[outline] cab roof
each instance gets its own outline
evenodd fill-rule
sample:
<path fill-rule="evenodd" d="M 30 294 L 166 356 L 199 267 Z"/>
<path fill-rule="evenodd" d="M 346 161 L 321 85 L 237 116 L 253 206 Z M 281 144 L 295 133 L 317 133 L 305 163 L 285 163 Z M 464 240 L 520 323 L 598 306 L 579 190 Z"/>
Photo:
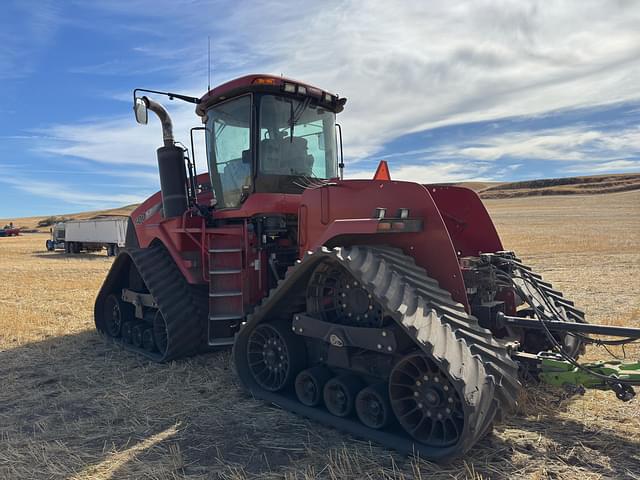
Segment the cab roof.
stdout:
<path fill-rule="evenodd" d="M 300 86 L 305 90 L 304 95 L 318 98 L 323 103 L 333 104 L 328 106 L 337 113 L 342 111 L 346 99 L 337 96 L 319 88 L 291 78 L 266 74 L 250 74 L 224 83 L 212 89 L 202 96 L 196 108 L 196 113 L 200 116 L 204 116 L 207 109 L 213 105 L 229 98 L 235 97 L 245 93 L 259 91 L 268 93 L 285 92 L 285 84 L 295 86 L 295 93 L 301 94 Z M 327 95 L 332 98 L 332 102 L 323 102 Z"/>

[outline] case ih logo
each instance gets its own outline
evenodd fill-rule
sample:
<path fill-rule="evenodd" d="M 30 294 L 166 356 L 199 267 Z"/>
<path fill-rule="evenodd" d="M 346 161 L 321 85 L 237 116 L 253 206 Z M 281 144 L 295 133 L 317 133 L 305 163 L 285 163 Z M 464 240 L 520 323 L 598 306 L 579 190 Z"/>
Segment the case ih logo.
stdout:
<path fill-rule="evenodd" d="M 161 209 L 161 203 L 157 203 L 142 214 L 136 217 L 135 222 L 137 224 L 143 224 L 146 219 L 151 217 L 152 216 L 158 211 Z"/>
<path fill-rule="evenodd" d="M 343 341 L 339 336 L 335 334 L 331 334 L 330 337 L 330 342 L 332 346 L 338 347 L 342 347 L 344 346 L 344 342 Z"/>

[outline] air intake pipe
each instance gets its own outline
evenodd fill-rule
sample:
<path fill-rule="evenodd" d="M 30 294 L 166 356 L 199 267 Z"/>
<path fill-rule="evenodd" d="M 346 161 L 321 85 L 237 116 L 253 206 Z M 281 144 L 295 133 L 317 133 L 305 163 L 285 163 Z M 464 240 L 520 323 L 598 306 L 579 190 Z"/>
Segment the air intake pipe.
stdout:
<path fill-rule="evenodd" d="M 171 118 L 163 106 L 147 97 L 143 97 L 148 109 L 154 112 L 160 120 L 162 125 L 164 146 L 157 150 L 158 167 L 159 171 L 164 218 L 170 218 L 183 215 L 188 207 L 186 170 L 185 166 L 183 150 L 175 145 Z"/>

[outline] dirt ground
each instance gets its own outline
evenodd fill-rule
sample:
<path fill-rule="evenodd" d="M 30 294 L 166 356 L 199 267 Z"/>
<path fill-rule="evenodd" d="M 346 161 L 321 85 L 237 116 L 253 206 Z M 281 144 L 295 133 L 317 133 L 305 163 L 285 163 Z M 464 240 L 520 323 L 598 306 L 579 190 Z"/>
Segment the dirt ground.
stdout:
<path fill-rule="evenodd" d="M 618 402 L 612 392 L 588 392 L 583 396 L 569 397 L 561 391 L 535 389 L 523 395 L 518 412 L 500 425 L 468 455 L 447 465 L 436 465 L 389 451 L 253 400 L 242 393 L 232 371 L 228 352 L 213 353 L 165 365 L 152 364 L 114 346 L 93 331 L 93 299 L 112 261 L 103 254 L 66 255 L 44 251 L 46 235 L 34 234 L 0 240 L 0 478 L 14 479 L 199 478 L 239 479 L 244 478 L 505 478 L 640 478 L 640 398 L 628 403 Z M 493 200 L 486 201 L 507 249 L 512 249 L 587 312 L 590 322 L 640 325 L 640 191 L 604 195 Z M 594 346 L 588 350 L 586 359 L 606 357 L 608 352 Z M 627 347 L 627 358 L 640 359 L 640 347 Z"/>

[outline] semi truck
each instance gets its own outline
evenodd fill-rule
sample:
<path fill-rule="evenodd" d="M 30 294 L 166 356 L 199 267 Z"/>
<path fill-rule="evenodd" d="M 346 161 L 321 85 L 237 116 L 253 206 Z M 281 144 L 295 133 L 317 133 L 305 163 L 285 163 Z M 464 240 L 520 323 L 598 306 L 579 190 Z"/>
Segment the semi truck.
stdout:
<path fill-rule="evenodd" d="M 121 248 L 125 246 L 129 218 L 120 216 L 110 216 L 84 220 L 73 220 L 56 223 L 51 229 L 51 238 L 46 241 L 46 247 L 49 252 L 57 249 L 64 250 L 65 253 L 75 253 L 100 251 L 105 247 L 108 256 L 116 256 Z"/>

